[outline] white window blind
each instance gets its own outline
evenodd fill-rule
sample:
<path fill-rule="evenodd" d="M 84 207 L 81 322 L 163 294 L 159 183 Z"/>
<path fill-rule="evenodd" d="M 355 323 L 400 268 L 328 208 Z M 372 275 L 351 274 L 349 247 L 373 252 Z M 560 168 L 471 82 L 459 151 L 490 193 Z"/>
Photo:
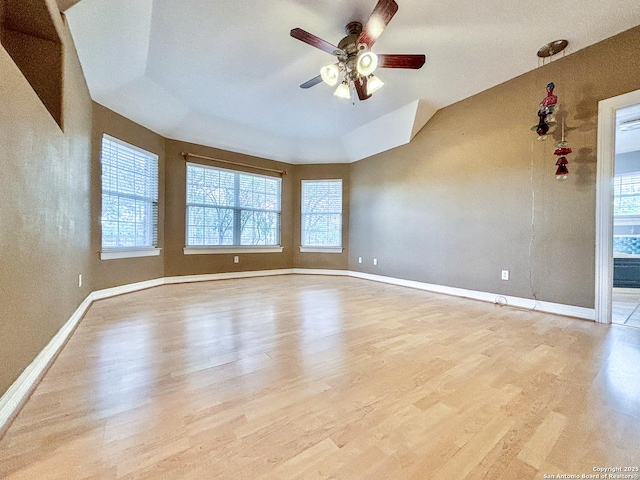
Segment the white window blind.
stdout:
<path fill-rule="evenodd" d="M 640 215 L 640 172 L 633 172 L 631 173 L 616 175 L 614 178 L 614 216 Z"/>
<path fill-rule="evenodd" d="M 187 219 L 186 246 L 271 246 L 280 245 L 281 195 L 281 178 L 244 173 L 188 163 L 187 168 L 187 209 L 186 213 Z"/>
<path fill-rule="evenodd" d="M 303 180 L 302 185 L 302 195 L 301 204 L 302 224 L 301 238 L 303 247 L 342 247 L 342 180 Z"/>
<path fill-rule="evenodd" d="M 153 247 L 157 246 L 158 230 L 158 156 L 104 134 L 103 138 L 101 159 L 102 169 L 102 250 L 127 249 L 139 247 Z"/>

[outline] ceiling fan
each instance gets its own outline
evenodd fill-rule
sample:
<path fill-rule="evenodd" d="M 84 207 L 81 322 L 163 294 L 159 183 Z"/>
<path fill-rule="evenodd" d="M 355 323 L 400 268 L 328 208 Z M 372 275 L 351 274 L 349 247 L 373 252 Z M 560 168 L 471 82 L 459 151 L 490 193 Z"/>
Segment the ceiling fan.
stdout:
<path fill-rule="evenodd" d="M 343 79 L 333 94 L 339 98 L 351 99 L 352 88 L 356 91 L 359 100 L 365 100 L 385 84 L 373 74 L 376 68 L 391 68 L 420 69 L 424 64 L 426 59 L 425 55 L 411 54 L 375 54 L 370 49 L 382 33 L 399 8 L 395 0 L 379 0 L 365 26 L 356 21 L 351 22 L 346 25 L 347 36 L 340 41 L 337 47 L 330 43 L 300 28 L 293 28 L 290 33 L 292 37 L 337 57 L 339 62 L 322 67 L 319 75 L 299 86 L 304 89 L 312 87 L 323 81 L 332 87 L 338 84 L 341 75 Z"/>

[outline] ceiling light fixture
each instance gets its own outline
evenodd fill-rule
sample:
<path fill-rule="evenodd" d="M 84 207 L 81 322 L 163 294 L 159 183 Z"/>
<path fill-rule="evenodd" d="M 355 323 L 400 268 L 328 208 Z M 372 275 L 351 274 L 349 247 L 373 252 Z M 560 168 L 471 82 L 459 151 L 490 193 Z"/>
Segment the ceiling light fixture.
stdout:
<path fill-rule="evenodd" d="M 331 64 L 321 68 L 320 72 L 322 80 L 330 86 L 334 86 L 338 83 L 340 72 L 339 66 L 335 64 Z"/>
<path fill-rule="evenodd" d="M 366 50 L 359 53 L 356 62 L 356 69 L 359 74 L 363 76 L 368 76 L 372 74 L 376 69 L 378 65 L 378 56 L 374 53 L 370 51 Z"/>
<path fill-rule="evenodd" d="M 354 99 L 355 94 L 360 101 L 369 99 L 375 91 L 385 84 L 372 73 L 378 68 L 413 69 L 419 69 L 425 64 L 426 58 L 424 54 L 383 54 L 377 55 L 370 50 L 398 10 L 398 5 L 395 0 L 378 0 L 365 25 L 358 21 L 350 21 L 345 28 L 347 35 L 339 42 L 337 46 L 300 28 L 294 28 L 289 32 L 292 37 L 338 58 L 338 63 L 322 67 L 319 75 L 301 84 L 300 88 L 307 89 L 324 82 L 331 86 L 336 85 L 342 76 L 341 82 L 333 93 L 338 97 L 346 99 Z"/>
<path fill-rule="evenodd" d="M 371 73 L 368 77 L 367 86 L 367 95 L 371 95 L 382 87 L 385 84 L 379 78 L 372 74 Z"/>
<path fill-rule="evenodd" d="M 359 99 L 369 98 L 375 92 L 381 88 L 384 84 L 380 79 L 373 74 L 379 63 L 379 57 L 374 53 L 368 50 L 363 46 L 360 53 L 356 56 L 342 59 L 336 64 L 332 64 L 321 68 L 320 74 L 321 80 L 331 86 L 337 85 L 342 74 L 342 81 L 335 90 L 334 95 L 343 99 L 351 99 L 353 89 L 357 92 Z"/>
<path fill-rule="evenodd" d="M 338 86 L 339 87 L 335 90 L 334 95 L 340 98 L 346 99 L 350 99 L 351 97 L 351 93 L 350 88 L 346 80 L 345 80 Z"/>

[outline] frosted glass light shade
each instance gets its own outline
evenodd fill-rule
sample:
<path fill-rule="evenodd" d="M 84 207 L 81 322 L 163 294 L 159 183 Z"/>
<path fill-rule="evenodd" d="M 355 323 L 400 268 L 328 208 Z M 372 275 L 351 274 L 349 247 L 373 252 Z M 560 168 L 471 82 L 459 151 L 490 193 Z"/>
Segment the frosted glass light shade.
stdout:
<path fill-rule="evenodd" d="M 338 66 L 334 64 L 330 64 L 321 68 L 320 73 L 322 80 L 327 84 L 331 86 L 335 86 L 338 82 L 340 73 Z"/>
<path fill-rule="evenodd" d="M 356 69 L 359 74 L 364 76 L 368 76 L 374 72 L 378 65 L 378 56 L 374 53 L 370 51 L 364 51 L 358 55 L 356 63 Z"/>
<path fill-rule="evenodd" d="M 335 91 L 334 95 L 340 98 L 347 99 L 351 98 L 351 93 L 348 85 L 346 82 L 342 82 Z"/>
<path fill-rule="evenodd" d="M 384 84 L 379 78 L 374 75 L 370 75 L 367 79 L 367 94 L 370 95 L 372 94 L 381 88 Z"/>

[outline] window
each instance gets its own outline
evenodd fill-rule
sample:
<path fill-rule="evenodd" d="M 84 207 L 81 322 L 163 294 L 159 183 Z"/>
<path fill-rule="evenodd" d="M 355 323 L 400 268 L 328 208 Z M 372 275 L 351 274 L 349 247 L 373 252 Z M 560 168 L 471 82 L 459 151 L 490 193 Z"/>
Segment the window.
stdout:
<path fill-rule="evenodd" d="M 102 166 L 102 241 L 103 259 L 137 256 L 157 255 L 160 251 L 156 248 L 158 235 L 158 156 L 109 136 L 103 135 L 101 162 Z M 127 253 L 105 253 L 122 250 Z"/>
<path fill-rule="evenodd" d="M 640 172 L 639 171 L 616 175 L 614 179 L 614 235 L 613 239 L 614 243 L 614 254 L 626 256 L 631 255 L 640 255 Z"/>
<path fill-rule="evenodd" d="M 281 190 L 281 178 L 244 173 L 188 163 L 187 170 L 186 219 L 187 217 L 186 247 L 257 247 L 280 246 Z M 186 248 L 184 253 L 203 253 L 190 251 Z M 204 253 L 219 253 L 217 250 Z M 280 249 L 264 251 L 283 251 Z"/>
<path fill-rule="evenodd" d="M 342 180 L 328 180 L 308 181 L 304 180 L 302 184 L 301 215 L 302 213 L 301 230 L 301 251 L 311 251 L 333 253 L 342 253 Z"/>
<path fill-rule="evenodd" d="M 640 215 L 640 172 L 633 172 L 631 173 L 619 174 L 614 177 L 614 215 L 619 216 Z"/>

